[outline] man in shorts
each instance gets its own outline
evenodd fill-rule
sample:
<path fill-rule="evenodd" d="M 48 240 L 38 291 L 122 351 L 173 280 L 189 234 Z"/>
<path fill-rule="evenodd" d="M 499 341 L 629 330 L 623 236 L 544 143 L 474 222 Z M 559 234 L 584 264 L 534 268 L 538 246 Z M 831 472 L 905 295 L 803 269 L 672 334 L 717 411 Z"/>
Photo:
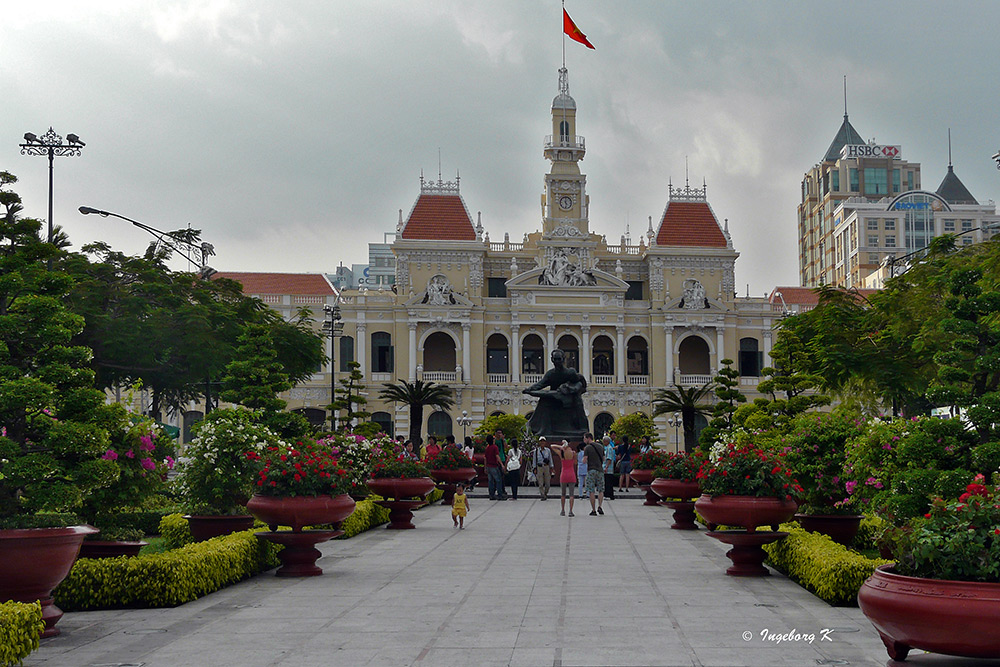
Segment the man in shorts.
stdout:
<path fill-rule="evenodd" d="M 602 507 L 605 487 L 604 472 L 604 448 L 595 442 L 591 433 L 587 432 L 583 437 L 584 447 L 583 451 L 587 466 L 587 470 L 585 482 L 585 489 L 589 496 L 592 510 L 590 516 L 604 515 Z"/>

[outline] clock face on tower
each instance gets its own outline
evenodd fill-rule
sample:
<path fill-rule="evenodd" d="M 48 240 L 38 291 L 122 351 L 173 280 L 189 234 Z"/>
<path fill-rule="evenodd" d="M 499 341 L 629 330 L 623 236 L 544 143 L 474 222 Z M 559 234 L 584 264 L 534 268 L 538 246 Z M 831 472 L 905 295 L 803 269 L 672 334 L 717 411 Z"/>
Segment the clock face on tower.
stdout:
<path fill-rule="evenodd" d="M 564 210 L 569 210 L 573 205 L 573 199 L 569 196 L 563 195 L 565 196 L 560 197 L 558 201 L 560 208 Z"/>

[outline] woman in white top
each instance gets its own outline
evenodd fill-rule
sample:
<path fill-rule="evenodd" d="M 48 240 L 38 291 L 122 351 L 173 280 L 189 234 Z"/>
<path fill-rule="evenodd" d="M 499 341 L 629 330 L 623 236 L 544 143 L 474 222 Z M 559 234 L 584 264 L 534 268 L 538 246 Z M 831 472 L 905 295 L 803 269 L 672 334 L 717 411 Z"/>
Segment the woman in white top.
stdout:
<path fill-rule="evenodd" d="M 474 450 L 473 441 L 471 436 L 466 436 L 464 441 L 464 445 L 462 449 L 463 454 L 468 457 L 470 461 L 474 461 Z"/>
<path fill-rule="evenodd" d="M 512 438 L 508 442 L 508 447 L 506 453 L 506 469 L 507 483 L 511 488 L 511 497 L 516 502 L 518 493 L 518 486 L 520 482 L 521 472 L 521 461 L 523 454 L 516 440 Z"/>

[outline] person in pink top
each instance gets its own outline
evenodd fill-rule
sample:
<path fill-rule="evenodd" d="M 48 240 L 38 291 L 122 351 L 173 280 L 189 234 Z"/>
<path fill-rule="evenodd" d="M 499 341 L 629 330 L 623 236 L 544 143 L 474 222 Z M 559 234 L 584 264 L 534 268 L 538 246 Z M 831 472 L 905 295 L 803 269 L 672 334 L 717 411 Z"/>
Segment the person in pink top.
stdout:
<path fill-rule="evenodd" d="M 565 517 L 566 513 L 565 505 L 568 493 L 569 499 L 569 517 L 574 516 L 573 510 L 577 478 L 576 473 L 577 456 L 573 447 L 564 439 L 560 445 L 552 445 L 552 449 L 560 463 L 561 510 L 560 515 Z"/>

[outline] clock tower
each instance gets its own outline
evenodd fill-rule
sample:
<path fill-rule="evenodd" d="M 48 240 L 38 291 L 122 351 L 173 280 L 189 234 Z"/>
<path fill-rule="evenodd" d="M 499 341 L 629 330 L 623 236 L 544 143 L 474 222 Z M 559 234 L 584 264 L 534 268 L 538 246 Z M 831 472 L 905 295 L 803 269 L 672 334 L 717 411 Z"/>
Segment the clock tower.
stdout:
<path fill-rule="evenodd" d="M 588 213 L 589 199 L 586 193 L 586 177 L 580 172 L 579 163 L 585 156 L 585 139 L 576 134 L 576 102 L 569 94 L 568 71 L 563 66 L 559 71 L 559 94 L 554 98 L 551 109 L 552 123 L 552 134 L 545 138 L 544 157 L 551 161 L 551 170 L 545 177 L 545 190 L 541 199 L 543 223 L 543 237 L 589 237 Z"/>

